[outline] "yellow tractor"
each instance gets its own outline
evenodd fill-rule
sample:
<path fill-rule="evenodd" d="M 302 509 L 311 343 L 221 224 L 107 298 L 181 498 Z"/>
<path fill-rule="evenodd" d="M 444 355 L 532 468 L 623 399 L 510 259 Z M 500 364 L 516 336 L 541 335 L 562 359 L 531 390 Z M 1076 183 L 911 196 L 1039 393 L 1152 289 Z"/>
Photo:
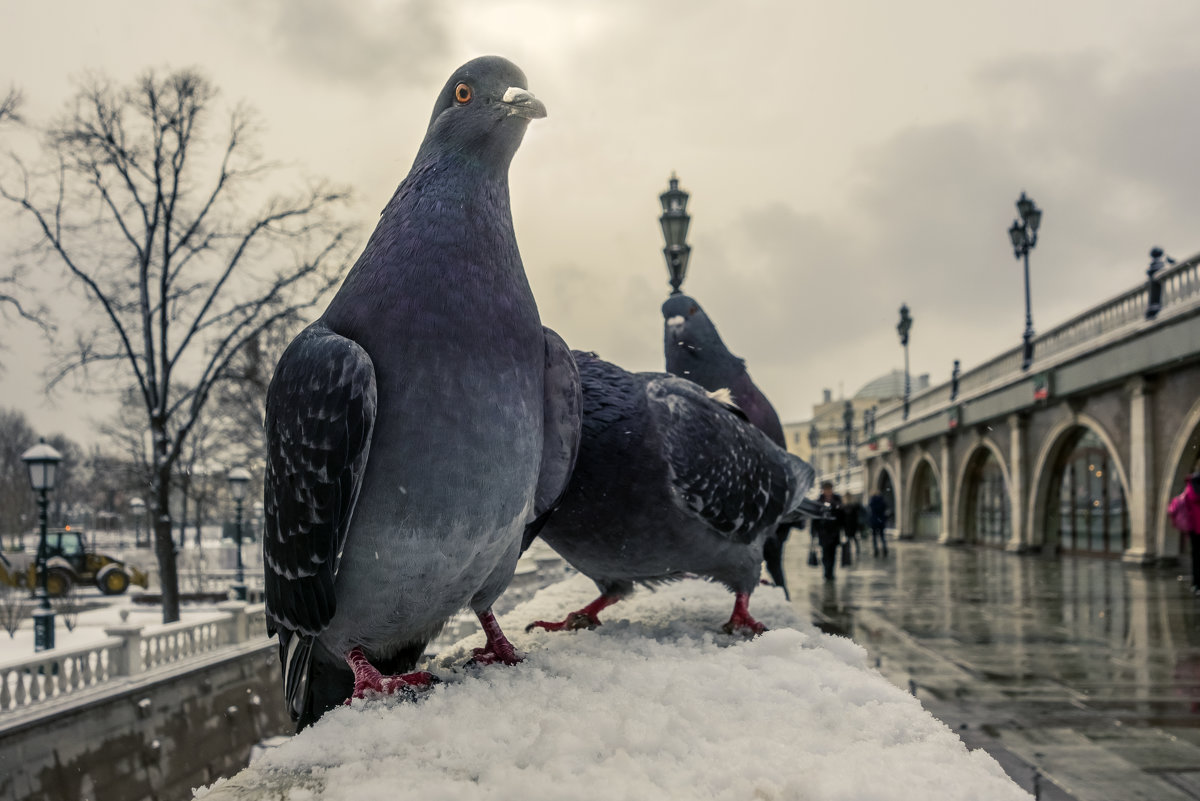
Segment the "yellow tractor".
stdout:
<path fill-rule="evenodd" d="M 108 555 L 88 550 L 80 531 L 68 529 L 47 531 L 46 572 L 47 594 L 52 597 L 65 596 L 75 584 L 94 583 L 105 595 L 117 595 L 125 592 L 131 583 L 147 589 L 149 579 L 144 572 Z M 36 560 L 31 553 L 27 558 L 28 564 L 19 566 L 0 556 L 0 583 L 37 589 Z"/>

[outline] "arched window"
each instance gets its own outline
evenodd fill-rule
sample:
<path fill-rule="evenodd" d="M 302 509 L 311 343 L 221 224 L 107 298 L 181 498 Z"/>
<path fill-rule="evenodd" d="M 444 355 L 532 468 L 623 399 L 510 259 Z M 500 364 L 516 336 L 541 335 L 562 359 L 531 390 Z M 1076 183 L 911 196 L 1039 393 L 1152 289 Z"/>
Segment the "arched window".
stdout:
<path fill-rule="evenodd" d="M 1058 469 L 1058 524 L 1059 546 L 1065 551 L 1114 556 L 1120 556 L 1129 545 L 1129 518 L 1121 482 L 1113 466 L 1114 460 L 1099 437 L 1089 429 L 1080 429 L 1073 443 L 1066 449 Z"/>
<path fill-rule="evenodd" d="M 914 477 L 913 506 L 914 522 L 914 536 L 918 539 L 938 539 L 941 529 L 941 504 L 940 491 L 936 478 L 928 461 L 923 460 L 917 468 Z"/>
<path fill-rule="evenodd" d="M 1011 511 L 1009 493 L 999 461 L 990 449 L 983 448 L 973 457 L 967 476 L 967 501 L 965 527 L 968 540 L 983 544 L 1004 547 L 1011 536 Z"/>

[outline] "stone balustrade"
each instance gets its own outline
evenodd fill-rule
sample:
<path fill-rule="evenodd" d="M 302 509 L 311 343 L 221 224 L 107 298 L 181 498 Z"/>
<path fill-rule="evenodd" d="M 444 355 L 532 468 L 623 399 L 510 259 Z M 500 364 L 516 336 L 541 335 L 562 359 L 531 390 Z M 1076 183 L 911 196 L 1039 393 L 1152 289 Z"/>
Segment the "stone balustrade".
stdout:
<path fill-rule="evenodd" d="M 119 679 L 136 675 L 201 655 L 257 641 L 265 642 L 267 637 L 264 604 L 248 605 L 242 602 L 232 601 L 218 604 L 215 612 L 201 620 L 151 626 L 123 624 L 105 628 L 107 637 L 98 643 L 74 649 L 56 649 L 38 653 L 27 659 L 0 665 L 0 720 L 6 713 L 24 710 L 45 702 L 101 688 Z"/>

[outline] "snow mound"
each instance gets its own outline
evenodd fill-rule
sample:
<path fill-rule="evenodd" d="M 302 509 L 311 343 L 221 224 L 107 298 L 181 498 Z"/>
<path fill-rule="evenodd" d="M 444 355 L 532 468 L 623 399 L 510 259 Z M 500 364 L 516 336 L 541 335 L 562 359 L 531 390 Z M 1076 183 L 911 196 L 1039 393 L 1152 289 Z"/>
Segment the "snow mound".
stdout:
<path fill-rule="evenodd" d="M 391 699 L 369 700 L 330 712 L 315 726 L 265 754 L 237 776 L 196 792 L 205 801 L 240 799 L 359 801 L 394 798 L 555 801 L 566 799 L 815 799 L 1030 799 L 985 752 L 970 752 L 949 729 L 866 664 L 866 652 L 849 640 L 820 633 L 785 603 L 779 590 L 761 588 L 750 608 L 771 630 L 750 642 L 719 632 L 732 608 L 732 595 L 719 586 L 692 579 L 638 594 L 601 614 L 605 624 L 593 631 L 524 634 L 523 626 L 535 619 L 559 619 L 596 597 L 594 584 L 580 575 L 543 590 L 500 620 L 506 633 L 527 658 L 519 667 L 461 668 L 483 635 L 477 634 L 440 653 L 433 668 L 445 681 L 417 703 Z"/>

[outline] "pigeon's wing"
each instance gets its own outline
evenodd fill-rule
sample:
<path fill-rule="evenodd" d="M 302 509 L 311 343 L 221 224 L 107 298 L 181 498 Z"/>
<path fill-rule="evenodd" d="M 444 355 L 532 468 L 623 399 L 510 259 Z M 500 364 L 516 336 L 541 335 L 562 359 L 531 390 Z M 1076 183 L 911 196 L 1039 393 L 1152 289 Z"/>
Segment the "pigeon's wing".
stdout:
<path fill-rule="evenodd" d="M 521 550 L 527 548 L 560 502 L 568 486 L 578 453 L 582 426 L 582 403 L 580 378 L 576 363 L 567 345 L 553 330 L 544 327 L 545 343 L 544 406 L 544 434 L 542 455 L 535 501 L 534 519 L 526 526 Z"/>
<path fill-rule="evenodd" d="M 793 474 L 783 453 L 762 433 L 690 381 L 673 377 L 660 376 L 649 379 L 646 386 L 649 410 L 659 433 L 672 488 L 680 506 L 704 521 L 715 531 L 737 542 L 751 542 L 764 525 L 774 525 L 791 505 L 793 496 Z"/>
<path fill-rule="evenodd" d="M 326 627 L 336 611 L 334 579 L 368 457 L 377 404 L 374 368 L 368 355 L 358 344 L 337 334 L 319 322 L 308 327 L 289 346 L 281 358 L 268 391 L 265 424 L 268 447 L 265 486 L 265 530 L 263 540 L 266 605 L 269 620 L 279 628 L 315 637 Z"/>

